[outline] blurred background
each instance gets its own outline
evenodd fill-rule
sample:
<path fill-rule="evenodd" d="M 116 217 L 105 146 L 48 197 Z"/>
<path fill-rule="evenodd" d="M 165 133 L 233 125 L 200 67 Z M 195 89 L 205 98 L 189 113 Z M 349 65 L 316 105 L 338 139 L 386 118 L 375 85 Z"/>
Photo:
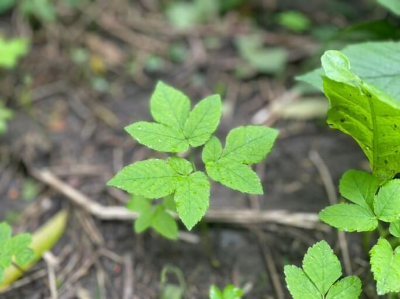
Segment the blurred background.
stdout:
<path fill-rule="evenodd" d="M 284 281 L 283 266 L 289 263 L 299 265 L 307 248 L 322 238 L 327 239 L 345 263 L 346 274 L 360 275 L 365 282 L 363 298 L 375 298 L 367 261 L 360 236 L 348 235 L 346 252 L 342 252 L 337 233 L 317 223 L 316 214 L 327 205 L 341 175 L 349 168 L 368 169 L 368 164 L 361 151 L 352 139 L 328 128 L 325 119 L 328 103 L 321 92 L 295 78 L 319 66 L 319 58 L 326 49 L 340 49 L 351 43 L 399 38 L 399 20 L 374 0 L 341 1 L 337 0 L 280 1 L 274 0 L 113 0 L 0 0 L 0 220 L 11 223 L 17 232 L 34 231 L 62 208 L 70 210 L 69 221 L 61 240 L 50 250 L 57 262 L 54 267 L 58 298 L 134 298 L 143 299 L 208 298 L 209 285 L 214 284 L 222 287 L 230 282 L 242 288 L 246 298 L 290 298 Z M 124 130 L 124 126 L 140 120 L 150 120 L 149 105 L 150 94 L 159 79 L 187 93 L 193 104 L 210 94 L 219 93 L 223 100 L 223 116 L 217 134 L 223 141 L 230 128 L 246 124 L 262 124 L 279 128 L 280 135 L 272 154 L 255 168 L 263 183 L 265 196 L 247 196 L 212 183 L 211 210 L 217 214 L 234 209 L 237 213 L 220 220 L 208 218 L 189 233 L 180 225 L 181 235 L 178 241 L 171 241 L 150 230 L 138 235 L 133 232 L 131 220 L 117 219 L 106 220 L 91 210 L 74 204 L 74 197 L 81 195 L 100 205 L 124 207 L 130 196 L 104 184 L 124 166 L 149 157 L 167 157 L 136 143 Z M 47 261 L 40 262 L 0 298 L 51 298 Z M 256 218 L 250 223 L 251 211 L 266 211 L 267 220 Z M 241 218 L 241 211 L 250 212 Z"/>

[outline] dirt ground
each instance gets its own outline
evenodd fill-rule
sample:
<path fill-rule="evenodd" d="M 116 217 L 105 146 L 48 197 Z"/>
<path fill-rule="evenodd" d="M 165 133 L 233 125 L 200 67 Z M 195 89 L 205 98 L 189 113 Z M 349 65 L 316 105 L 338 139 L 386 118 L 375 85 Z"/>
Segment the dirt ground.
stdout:
<path fill-rule="evenodd" d="M 276 223 L 245 224 L 202 222 L 189 234 L 193 238 L 171 242 L 151 232 L 135 235 L 130 221 L 102 221 L 73 204 L 68 198 L 33 176 L 32 169 L 48 170 L 67 184 L 104 206 L 124 206 L 128 196 L 104 185 L 123 166 L 148 157 L 165 157 L 138 144 L 124 131 L 123 127 L 138 120 L 149 120 L 149 97 L 158 79 L 180 88 L 195 101 L 215 91 L 216 82 L 223 86 L 224 114 L 217 134 L 223 141 L 230 128 L 254 122 L 254 116 L 270 109 L 275 102 L 285 102 L 293 90 L 293 75 L 301 72 L 301 62 L 314 51 L 308 51 L 310 37 L 264 31 L 271 44 L 278 44 L 290 49 L 290 58 L 285 74 L 277 77 L 258 75 L 240 81 L 231 74 L 231 65 L 238 58 L 232 47 L 232 37 L 238 30 L 246 32 L 246 27 L 234 20 L 231 28 L 218 34 L 220 27 L 210 27 L 223 44 L 217 50 L 204 50 L 202 29 L 182 35 L 165 33 L 157 26 L 143 28 L 131 21 L 119 6 L 108 7 L 107 16 L 115 17 L 122 25 L 151 38 L 148 42 L 168 43 L 178 38 L 189 44 L 190 56 L 186 62 L 175 64 L 167 61 L 165 69 L 155 73 L 144 71 L 132 77 L 124 71 L 125 59 L 113 64 L 107 54 L 96 54 L 107 64 L 103 72 L 111 85 L 112 92 L 98 92 L 91 88 L 85 70 L 74 65 L 69 56 L 69 48 L 75 44 L 86 45 L 90 34 L 118 48 L 122 54 L 133 46 L 132 36 L 112 32 L 115 23 L 100 20 L 100 12 L 94 9 L 106 5 L 103 0 L 76 16 L 64 12 L 63 23 L 33 31 L 15 15 L 6 15 L 0 25 L 6 31 L 29 32 L 35 36 L 31 52 L 16 72 L 3 74 L 2 93 L 16 113 L 6 134 L 0 137 L 0 220 L 12 221 L 18 231 L 33 231 L 59 210 L 68 209 L 70 213 L 67 230 L 52 252 L 58 259 L 59 298 L 130 298 L 147 299 L 160 298 L 160 273 L 168 264 L 181 270 L 186 283 L 186 298 L 195 299 L 207 298 L 210 284 L 224 285 L 232 282 L 245 290 L 245 299 L 279 298 L 280 288 L 284 293 L 283 298 L 290 298 L 284 281 L 283 266 L 289 263 L 299 265 L 308 247 L 321 239 L 328 240 L 342 260 L 343 256 L 336 231 L 304 228 Z M 234 192 L 216 183 L 212 183 L 211 210 L 232 209 L 316 213 L 329 204 L 326 183 L 317 168 L 326 165 L 335 187 L 344 172 L 349 169 L 366 169 L 368 164 L 360 149 L 351 138 L 329 128 L 322 117 L 304 120 L 284 119 L 278 114 L 270 116 L 264 123 L 280 129 L 280 135 L 272 153 L 255 169 L 262 179 L 265 195 L 256 197 Z M 51 298 L 46 263 L 42 260 L 9 291 L 0 295 L 1 299 L 30 298 Z M 370 282 L 368 266 L 360 235 L 346 234 L 352 272 Z M 33 200 L 23 200 L 23 185 L 29 178 L 39 187 Z M 138 10 L 142 18 L 156 14 L 140 1 L 139 8 L 131 4 L 131 14 Z M 348 22 L 337 15 L 314 14 L 315 22 L 332 18 L 332 22 Z M 365 285 L 363 298 L 373 298 L 373 285 Z M 28 89 L 23 78 L 28 72 L 34 80 Z M 28 104 L 18 101 L 25 93 L 31 100 Z M 179 283 L 174 275 L 168 275 L 168 283 Z M 298 8 L 285 0 L 281 7 Z M 70 34 L 77 34 L 73 40 L 68 38 Z M 302 96 L 295 96 L 296 101 L 303 100 Z"/>

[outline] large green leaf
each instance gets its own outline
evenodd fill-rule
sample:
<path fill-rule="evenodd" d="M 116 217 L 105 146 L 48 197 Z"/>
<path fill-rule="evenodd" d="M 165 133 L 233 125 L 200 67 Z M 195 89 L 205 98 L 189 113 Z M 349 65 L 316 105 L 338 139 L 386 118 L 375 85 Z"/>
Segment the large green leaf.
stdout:
<path fill-rule="evenodd" d="M 363 80 L 368 83 L 377 87 L 384 91 L 390 96 L 400 102 L 400 60 L 396 59 L 400 54 L 400 42 L 366 42 L 345 47 L 342 51 L 349 59 L 351 63 L 353 72 Z M 321 90 L 323 90 L 322 80 L 320 76 L 325 74 L 324 69 L 320 68 L 297 78 L 300 80 L 309 83 Z"/>
<path fill-rule="evenodd" d="M 390 10 L 397 15 L 400 16 L 400 1 L 396 0 L 378 0 L 378 4 L 379 3 L 385 7 Z"/>
<path fill-rule="evenodd" d="M 400 179 L 394 179 L 380 188 L 378 195 L 375 196 L 374 205 L 374 211 L 377 216 L 381 221 L 390 222 L 394 222 L 399 218 L 400 214 Z"/>
<path fill-rule="evenodd" d="M 378 242 L 372 249 L 370 253 L 371 258 L 370 262 L 372 271 L 374 274 L 374 278 L 377 282 L 377 287 L 378 295 L 383 295 L 392 292 L 400 292 L 400 253 L 394 252 L 389 242 L 385 239 L 381 238 Z"/>
<path fill-rule="evenodd" d="M 363 207 L 372 211 L 373 207 L 373 202 L 375 194 L 379 186 L 379 180 L 375 177 L 369 173 L 363 171 L 349 170 L 342 177 L 340 181 L 339 188 L 341 195 L 347 199 Z"/>
<path fill-rule="evenodd" d="M 372 231 L 378 226 L 378 221 L 375 216 L 369 208 L 364 208 L 364 207 L 353 204 L 340 203 L 340 204 L 333 205 L 326 208 L 319 213 L 319 218 L 326 223 L 340 230 L 350 232 L 355 232 Z"/>
<path fill-rule="evenodd" d="M 205 214 L 209 207 L 210 188 L 210 184 L 205 174 L 199 171 L 192 174 L 186 177 L 180 177 L 178 182 L 174 199 L 176 204 L 178 214 L 188 230 L 191 230 L 201 219 Z"/>
<path fill-rule="evenodd" d="M 183 131 L 185 123 L 189 115 L 190 107 L 190 101 L 188 97 L 181 92 L 166 84 L 162 82 L 158 82 L 155 91 L 154 91 L 150 100 L 150 107 L 151 113 L 154 119 L 158 122 L 165 125 L 169 126 L 174 129 Z"/>
<path fill-rule="evenodd" d="M 353 276 L 349 276 L 342 279 L 333 285 L 330 289 L 326 297 L 326 299 L 354 299 L 359 298 L 360 295 L 362 291 L 362 285 L 361 280 L 357 277 Z"/>
<path fill-rule="evenodd" d="M 303 260 L 303 267 L 304 271 L 307 275 L 314 283 L 321 294 L 326 294 L 327 292 L 334 282 L 338 280 L 342 274 L 342 271 L 340 263 L 338 259 L 328 244 L 324 241 L 321 241 L 309 248 Z"/>
<path fill-rule="evenodd" d="M 348 63 L 343 62 L 337 64 L 338 70 L 333 76 L 337 81 L 327 77 L 323 77 L 324 85 L 324 91 L 330 102 L 331 107 L 328 113 L 328 117 L 327 121 L 330 126 L 352 136 L 358 143 L 368 158 L 374 175 L 383 181 L 389 180 L 400 171 L 400 104 L 385 94 L 374 87 L 362 81 L 355 74 L 353 78 L 349 77 Z M 325 57 L 337 56 L 337 60 L 348 60 L 343 54 L 337 51 L 326 51 Z M 334 67 L 329 65 L 329 69 Z M 328 72 L 332 74 L 332 70 Z"/>
<path fill-rule="evenodd" d="M 245 164 L 252 164 L 257 163 L 264 159 L 271 150 L 276 138 L 278 134 L 277 130 L 272 128 L 261 126 L 242 126 L 234 129 L 230 131 L 227 137 L 225 148 L 220 158 L 227 158 Z"/>
<path fill-rule="evenodd" d="M 323 299 L 323 297 L 320 293 L 316 286 L 311 281 L 307 276 L 303 270 L 293 265 L 289 265 L 284 268 L 286 282 L 290 293 L 294 299 Z"/>
<path fill-rule="evenodd" d="M 184 135 L 178 131 L 168 126 L 162 124 L 147 122 L 138 122 L 133 124 L 126 127 L 125 130 L 134 138 L 140 143 L 152 149 L 163 152 L 183 152 L 187 150 L 189 146 L 186 140 Z"/>
<path fill-rule="evenodd" d="M 213 134 L 217 127 L 221 118 L 222 108 L 221 100 L 219 95 L 212 95 L 199 102 L 190 113 L 189 117 L 186 122 L 184 128 L 184 133 L 188 141 L 191 146 L 196 147 L 202 145 L 209 140 L 212 134 Z"/>
<path fill-rule="evenodd" d="M 224 185 L 238 191 L 251 194 L 263 194 L 262 186 L 260 180 L 257 175 L 249 166 L 227 159 L 221 159 L 216 162 L 211 162 L 206 164 L 207 174 L 215 181 L 219 182 Z"/>
<path fill-rule="evenodd" d="M 160 198 L 169 195 L 175 190 L 178 176 L 174 170 L 163 160 L 157 159 L 151 159 L 143 161 L 137 162 L 124 168 L 112 179 L 106 184 L 126 191 L 127 192 L 143 196 L 147 198 Z"/>

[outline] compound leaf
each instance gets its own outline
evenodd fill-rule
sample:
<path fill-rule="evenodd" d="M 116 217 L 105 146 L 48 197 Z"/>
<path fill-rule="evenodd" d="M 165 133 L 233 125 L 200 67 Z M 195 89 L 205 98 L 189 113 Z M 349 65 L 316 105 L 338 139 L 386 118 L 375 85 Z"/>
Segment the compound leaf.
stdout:
<path fill-rule="evenodd" d="M 178 131 L 166 125 L 156 123 L 146 122 L 138 122 L 133 124 L 126 127 L 125 130 L 135 139 L 140 143 L 152 149 L 163 152 L 183 152 L 187 150 L 189 145 L 186 140 L 184 135 Z"/>
<path fill-rule="evenodd" d="M 176 187 L 177 175 L 175 172 L 164 160 L 156 159 L 151 159 L 143 161 L 137 162 L 124 168 L 112 179 L 106 184 L 126 191 L 126 192 L 143 196 L 147 198 L 160 198 L 172 194 Z"/>
<path fill-rule="evenodd" d="M 324 297 L 320 293 L 316 286 L 312 283 L 303 270 L 295 266 L 291 265 L 287 265 L 284 269 L 285 275 L 285 279 L 290 293 L 294 299 L 321 299 Z"/>
<path fill-rule="evenodd" d="M 340 230 L 350 232 L 354 232 L 373 231 L 377 227 L 378 223 L 375 215 L 369 209 L 353 204 L 340 203 L 335 205 L 330 206 L 322 210 L 319 214 L 319 218 L 324 222 Z"/>
<path fill-rule="evenodd" d="M 172 168 L 175 171 L 179 174 L 184 175 L 189 175 L 193 170 L 193 166 L 190 162 L 183 158 L 179 157 L 171 157 L 168 159 L 168 163 Z"/>
<path fill-rule="evenodd" d="M 157 206 L 155 210 L 154 211 L 151 225 L 158 233 L 167 238 L 172 240 L 176 240 L 178 237 L 178 226 L 175 220 L 171 215 L 166 212 L 164 207 L 162 206 Z"/>
<path fill-rule="evenodd" d="M 379 220 L 386 222 L 394 222 L 399 218 L 400 214 L 400 179 L 395 179 L 382 186 L 378 193 L 375 197 L 374 204 L 374 210 Z"/>
<path fill-rule="evenodd" d="M 188 97 L 181 92 L 166 84 L 160 81 L 157 85 L 155 90 L 152 95 L 150 101 L 150 107 L 151 113 L 153 117 L 156 121 L 160 123 L 171 127 L 177 130 L 183 131 L 185 123 L 189 115 L 190 107 L 190 101 Z"/>
<path fill-rule="evenodd" d="M 375 177 L 369 173 L 363 171 L 349 170 L 342 177 L 340 181 L 339 188 L 341 195 L 347 199 L 367 209 L 372 210 L 373 208 L 373 203 L 375 194 L 379 186 L 379 180 Z"/>
<path fill-rule="evenodd" d="M 217 127 L 221 118 L 222 108 L 221 100 L 219 95 L 212 95 L 199 102 L 190 113 L 189 117 L 186 122 L 184 128 L 184 133 L 188 141 L 191 146 L 196 147 L 202 145 L 209 140 L 211 135 L 213 134 Z"/>
<path fill-rule="evenodd" d="M 338 259 L 328 244 L 324 241 L 320 241 L 310 248 L 309 249 L 303 260 L 303 267 L 304 271 L 311 280 L 315 285 L 322 295 L 327 293 L 327 292 L 334 282 L 338 280 L 342 274 L 342 271 L 340 263 Z"/>
<path fill-rule="evenodd" d="M 217 137 L 213 136 L 212 136 L 206 144 L 203 149 L 202 154 L 202 159 L 204 163 L 215 162 L 221 157 L 222 151 L 222 147 L 221 143 Z"/>
<path fill-rule="evenodd" d="M 189 176 L 179 178 L 174 199 L 177 207 L 177 211 L 182 221 L 188 230 L 192 229 L 194 225 L 198 223 L 205 214 L 209 206 L 210 188 L 210 184 L 205 174 L 199 171 L 194 173 Z"/>
<path fill-rule="evenodd" d="M 257 163 L 264 159 L 271 150 L 276 138 L 278 134 L 277 130 L 268 127 L 258 126 L 242 126 L 234 129 L 230 131 L 227 137 L 226 145 L 220 158 L 225 158 L 245 164 L 252 164 Z"/>
<path fill-rule="evenodd" d="M 330 289 L 326 297 L 326 299 L 354 299 L 359 298 L 360 295 L 362 291 L 362 285 L 361 280 L 357 277 L 353 276 L 349 276 L 342 279 L 333 285 Z"/>
<path fill-rule="evenodd" d="M 400 254 L 396 252 L 393 252 L 392 246 L 390 244 L 386 239 L 380 238 L 378 242 L 372 249 L 370 252 L 371 260 L 370 260 L 372 272 L 374 273 L 374 278 L 377 282 L 377 289 L 378 295 L 383 295 L 392 292 L 400 292 Z"/>
<path fill-rule="evenodd" d="M 135 232 L 139 234 L 149 228 L 152 224 L 153 214 L 154 214 L 150 207 L 149 209 L 144 211 L 140 213 L 139 217 L 134 221 L 134 228 Z"/>
<path fill-rule="evenodd" d="M 16 262 L 19 266 L 23 266 L 29 263 L 34 257 L 34 252 L 28 248 L 32 241 L 31 235 L 27 234 L 20 234 L 12 237 L 12 233 L 11 228 L 7 223 L 3 222 L 0 225 L 0 282 L 3 280 L 4 270 L 10 266 L 11 266 L 14 257 Z"/>
<path fill-rule="evenodd" d="M 224 158 L 215 162 L 211 162 L 206 164 L 206 170 L 208 175 L 215 181 L 219 182 L 224 185 L 235 190 L 251 194 L 263 194 L 262 186 L 260 180 L 255 172 L 248 166 L 229 159 Z"/>
<path fill-rule="evenodd" d="M 396 221 L 391 223 L 389 228 L 389 232 L 394 236 L 398 238 L 400 238 L 400 220 L 398 220 Z"/>
<path fill-rule="evenodd" d="M 337 72 L 342 72 L 343 76 L 338 78 L 339 75 L 334 75 L 333 79 L 328 77 L 323 77 L 325 95 L 329 99 L 331 107 L 328 112 L 328 116 L 327 121 L 330 126 L 339 130 L 353 137 L 360 146 L 368 158 L 374 175 L 383 181 L 390 179 L 400 171 L 400 135 L 398 131 L 400 128 L 400 104 L 392 98 L 376 88 L 362 81 L 354 75 L 354 79 L 349 79 L 350 68 L 346 69 L 344 64 L 339 64 Z M 340 55 L 341 58 L 344 54 L 337 54 L 337 51 L 327 51 L 322 57 Z M 335 81 L 339 79 L 343 82 Z M 329 69 L 334 68 L 331 65 Z M 328 73 L 332 73 L 331 69 Z"/>

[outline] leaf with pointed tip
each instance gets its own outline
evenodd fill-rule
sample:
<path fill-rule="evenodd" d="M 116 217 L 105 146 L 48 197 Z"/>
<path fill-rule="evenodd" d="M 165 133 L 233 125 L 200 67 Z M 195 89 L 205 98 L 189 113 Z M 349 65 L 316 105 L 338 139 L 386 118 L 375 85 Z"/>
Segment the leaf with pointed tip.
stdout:
<path fill-rule="evenodd" d="M 303 269 L 312 282 L 314 283 L 322 295 L 326 294 L 332 284 L 340 278 L 342 274 L 342 269 L 340 263 L 338 259 L 329 245 L 324 241 L 320 241 L 310 248 L 308 250 L 303 260 Z"/>
<path fill-rule="evenodd" d="M 360 295 L 362 291 L 362 285 L 361 280 L 357 277 L 353 276 L 349 276 L 344 278 L 340 280 L 331 287 L 326 297 L 326 299 L 354 299 L 359 298 Z"/>
<path fill-rule="evenodd" d="M 319 218 L 324 222 L 340 230 L 350 232 L 354 232 L 373 231 L 378 225 L 378 221 L 373 213 L 369 209 L 353 204 L 341 203 L 335 205 L 329 206 L 321 211 L 319 214 Z"/>
<path fill-rule="evenodd" d="M 153 212 L 150 207 L 148 210 L 141 212 L 141 213 L 138 218 L 134 221 L 134 228 L 135 232 L 139 234 L 140 233 L 151 227 L 152 223 L 153 216 Z"/>
<path fill-rule="evenodd" d="M 379 180 L 371 174 L 363 171 L 349 170 L 342 177 L 340 181 L 339 188 L 341 195 L 347 199 L 363 207 L 372 211 L 373 207 L 373 203 L 375 194 L 379 186 Z"/>
<path fill-rule="evenodd" d="M 246 193 L 253 194 L 263 194 L 262 186 L 260 180 L 255 172 L 248 166 L 229 159 L 224 158 L 215 162 L 211 162 L 206 164 L 206 170 L 208 175 L 215 181 L 219 182 L 224 185 L 235 190 Z"/>
<path fill-rule="evenodd" d="M 252 164 L 257 163 L 264 159 L 271 150 L 276 138 L 278 134 L 277 130 L 272 128 L 261 126 L 242 126 L 234 129 L 230 131 L 227 137 L 225 149 L 223 151 L 221 157 L 245 164 Z"/>
<path fill-rule="evenodd" d="M 400 220 L 398 220 L 396 221 L 391 223 L 389 228 L 389 232 L 394 236 L 398 238 L 400 238 Z"/>
<path fill-rule="evenodd" d="M 319 291 L 316 287 L 307 276 L 303 270 L 295 266 L 291 265 L 284 266 L 284 269 L 286 282 L 290 293 L 294 299 L 323 299 L 323 297 Z"/>
<path fill-rule="evenodd" d="M 399 218 L 400 214 L 400 179 L 395 179 L 382 186 L 378 193 L 375 197 L 374 202 L 374 211 L 378 219 L 385 222 L 394 222 Z"/>
<path fill-rule="evenodd" d="M 198 171 L 186 177 L 180 177 L 177 186 L 174 199 L 177 207 L 177 211 L 182 221 L 188 230 L 191 230 L 202 218 L 205 214 L 209 206 L 210 188 L 210 184 L 206 176 L 203 172 Z"/>
<path fill-rule="evenodd" d="M 212 134 L 213 134 L 217 127 L 221 118 L 222 108 L 221 100 L 219 95 L 214 95 L 206 98 L 199 102 L 190 113 L 184 127 L 184 133 L 190 145 L 194 147 L 197 147 L 202 145 L 209 140 Z"/>
<path fill-rule="evenodd" d="M 390 243 L 386 239 L 380 238 L 377 243 L 370 252 L 370 260 L 372 272 L 374 273 L 374 278 L 377 282 L 377 289 L 378 295 L 383 295 L 392 292 L 400 292 L 400 253 L 394 252 Z"/>
<path fill-rule="evenodd" d="M 178 237 L 178 226 L 175 220 L 171 215 L 166 212 L 163 206 L 157 206 L 154 211 L 151 225 L 158 233 L 167 238 L 172 240 L 176 240 Z"/>
<path fill-rule="evenodd" d="M 178 131 L 168 126 L 161 124 L 149 122 L 138 122 L 133 124 L 126 127 L 125 130 L 136 140 L 141 144 L 146 146 L 154 150 L 165 152 L 183 152 L 187 150 L 189 146 L 186 139 L 184 135 Z"/>
<path fill-rule="evenodd" d="M 179 157 L 170 157 L 168 160 L 168 164 L 171 166 L 173 170 L 179 174 L 184 175 L 189 175 L 193 170 L 193 165 L 187 160 L 183 158 Z"/>
<path fill-rule="evenodd" d="M 221 291 L 217 286 L 213 285 L 210 288 L 209 294 L 209 298 L 212 299 L 224 299 L 223 296 L 223 295 Z"/>
<path fill-rule="evenodd" d="M 208 142 L 206 143 L 202 153 L 202 159 L 205 164 L 211 162 L 215 162 L 221 157 L 222 151 L 222 147 L 221 143 L 217 137 L 213 136 L 212 136 Z"/>
<path fill-rule="evenodd" d="M 112 179 L 107 184 L 108 186 L 112 186 L 126 191 L 135 194 L 143 196 L 147 198 L 160 198 L 171 194 L 175 190 L 178 176 L 175 172 L 164 160 L 156 159 L 151 159 L 143 161 L 137 162 L 124 168 Z"/>
<path fill-rule="evenodd" d="M 160 123 L 168 126 L 176 130 L 183 131 L 185 123 L 189 115 L 190 107 L 190 101 L 188 97 L 181 92 L 166 84 L 160 81 L 157 85 L 155 90 L 152 95 L 150 101 L 150 107 L 151 113 L 153 117 L 156 121 Z"/>

